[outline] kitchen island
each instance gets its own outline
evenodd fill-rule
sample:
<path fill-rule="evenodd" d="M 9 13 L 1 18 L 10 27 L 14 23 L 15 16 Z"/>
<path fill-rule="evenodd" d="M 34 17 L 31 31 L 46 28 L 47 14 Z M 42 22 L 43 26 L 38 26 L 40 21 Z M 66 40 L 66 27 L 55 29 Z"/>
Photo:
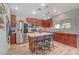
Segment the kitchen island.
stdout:
<path fill-rule="evenodd" d="M 40 37 L 44 37 L 46 35 L 52 35 L 52 33 L 44 32 L 39 33 L 41 32 L 35 32 L 33 33 L 27 33 L 29 42 L 29 48 L 33 54 L 35 51 L 35 45 L 34 40 L 35 42 L 36 38 L 40 36 Z M 51 38 L 52 40 L 52 37 Z"/>

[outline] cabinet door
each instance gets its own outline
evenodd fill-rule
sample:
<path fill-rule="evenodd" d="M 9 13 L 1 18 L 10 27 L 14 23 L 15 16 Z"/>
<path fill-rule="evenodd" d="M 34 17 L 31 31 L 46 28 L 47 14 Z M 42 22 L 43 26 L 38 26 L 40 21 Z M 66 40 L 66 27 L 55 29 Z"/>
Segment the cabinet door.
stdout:
<path fill-rule="evenodd" d="M 50 27 L 50 20 L 45 20 L 45 27 Z"/>
<path fill-rule="evenodd" d="M 48 26 L 47 24 L 47 27 L 51 27 L 52 25 L 52 19 L 48 19 L 47 22 Z"/>
<path fill-rule="evenodd" d="M 45 25 L 45 20 L 42 20 L 42 27 L 45 27 L 46 23 Z"/>
<path fill-rule="evenodd" d="M 63 43 L 68 45 L 69 43 L 69 37 L 68 36 L 70 35 L 66 34 L 63 34 Z"/>
<path fill-rule="evenodd" d="M 75 35 L 70 35 L 69 40 L 69 45 L 75 47 L 77 47 L 77 36 Z"/>
<path fill-rule="evenodd" d="M 61 37 L 59 33 L 54 33 L 54 39 L 53 37 L 54 41 L 60 42 L 61 41 Z"/>
<path fill-rule="evenodd" d="M 37 20 L 37 25 L 41 27 L 42 25 L 42 20 Z"/>
<path fill-rule="evenodd" d="M 61 35 L 58 33 L 56 33 L 56 41 L 61 42 Z"/>
<path fill-rule="evenodd" d="M 68 34 L 65 38 L 65 44 L 69 45 L 69 36 Z"/>
<path fill-rule="evenodd" d="M 28 37 L 29 41 L 29 48 L 33 54 L 35 51 L 35 46 L 34 42 L 35 38 L 33 37 Z"/>
<path fill-rule="evenodd" d="M 14 27 L 16 26 L 16 16 L 15 15 L 11 15 L 11 26 Z"/>
<path fill-rule="evenodd" d="M 51 27 L 52 25 L 52 20 L 48 20 L 48 27 Z"/>
<path fill-rule="evenodd" d="M 55 38 L 56 34 L 54 32 L 53 37 L 54 42 L 55 40 Z"/>
<path fill-rule="evenodd" d="M 58 42 L 60 42 L 61 41 L 60 34 L 58 33 L 56 33 L 56 37 Z"/>
<path fill-rule="evenodd" d="M 54 26 L 53 25 L 53 20 L 51 18 L 50 23 L 50 27 Z"/>
<path fill-rule="evenodd" d="M 59 37 L 60 35 L 59 39 L 60 41 L 59 42 L 63 43 L 64 41 L 63 37 L 64 37 L 62 33 L 59 33 Z"/>
<path fill-rule="evenodd" d="M 46 25 L 46 27 L 49 27 L 49 21 L 47 21 L 49 20 L 45 21 Z"/>
<path fill-rule="evenodd" d="M 43 27 L 50 27 L 50 21 L 48 20 L 43 20 L 42 23 Z"/>
<path fill-rule="evenodd" d="M 10 44 L 16 44 L 16 34 L 15 33 L 11 33 L 10 36 Z"/>

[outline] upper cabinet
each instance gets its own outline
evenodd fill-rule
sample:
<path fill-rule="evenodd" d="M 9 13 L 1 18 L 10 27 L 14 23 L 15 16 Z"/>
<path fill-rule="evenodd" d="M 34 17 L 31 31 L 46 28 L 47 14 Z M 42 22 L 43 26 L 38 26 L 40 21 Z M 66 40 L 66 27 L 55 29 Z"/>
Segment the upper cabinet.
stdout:
<path fill-rule="evenodd" d="M 14 27 L 16 26 L 16 16 L 15 15 L 11 15 L 11 26 Z"/>
<path fill-rule="evenodd" d="M 27 20 L 28 24 L 32 25 L 33 24 L 37 25 L 41 27 L 42 25 L 42 21 L 38 19 L 32 18 L 28 18 Z"/>
<path fill-rule="evenodd" d="M 53 22 L 52 19 L 45 20 L 32 18 L 28 18 L 27 21 L 30 25 L 35 24 L 39 26 L 40 27 L 52 27 Z"/>
<path fill-rule="evenodd" d="M 46 20 L 42 20 L 42 26 L 45 27 L 52 27 L 53 23 L 52 19 L 48 19 Z"/>

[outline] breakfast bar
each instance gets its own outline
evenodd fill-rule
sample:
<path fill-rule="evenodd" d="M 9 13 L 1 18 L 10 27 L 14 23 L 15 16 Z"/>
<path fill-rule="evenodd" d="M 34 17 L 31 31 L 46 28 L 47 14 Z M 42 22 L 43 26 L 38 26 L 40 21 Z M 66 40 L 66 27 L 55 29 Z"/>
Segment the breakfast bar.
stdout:
<path fill-rule="evenodd" d="M 30 33 L 26 34 L 28 35 L 29 44 L 29 48 L 33 54 L 35 51 L 35 41 L 37 38 L 38 37 L 44 37 L 46 35 L 52 35 L 52 33 L 44 32 L 39 33 L 41 32 L 33 32 L 35 33 Z M 50 37 L 51 39 L 53 38 L 51 37 Z"/>

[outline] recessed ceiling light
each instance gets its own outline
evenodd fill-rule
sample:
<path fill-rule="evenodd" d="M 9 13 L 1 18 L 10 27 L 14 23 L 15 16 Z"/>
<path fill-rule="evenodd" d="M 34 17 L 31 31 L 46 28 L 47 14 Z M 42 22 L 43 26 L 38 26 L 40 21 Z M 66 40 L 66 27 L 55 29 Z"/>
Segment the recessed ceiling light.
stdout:
<path fill-rule="evenodd" d="M 46 4 L 42 3 L 41 6 L 44 6 Z"/>
<path fill-rule="evenodd" d="M 54 12 L 57 12 L 56 8 L 55 10 L 54 8 Z"/>
<path fill-rule="evenodd" d="M 15 7 L 16 10 L 18 10 L 18 7 Z"/>
<path fill-rule="evenodd" d="M 35 10 L 34 12 L 33 10 L 32 14 L 36 14 Z"/>
<path fill-rule="evenodd" d="M 48 16 L 47 18 L 49 19 L 51 17 Z"/>

